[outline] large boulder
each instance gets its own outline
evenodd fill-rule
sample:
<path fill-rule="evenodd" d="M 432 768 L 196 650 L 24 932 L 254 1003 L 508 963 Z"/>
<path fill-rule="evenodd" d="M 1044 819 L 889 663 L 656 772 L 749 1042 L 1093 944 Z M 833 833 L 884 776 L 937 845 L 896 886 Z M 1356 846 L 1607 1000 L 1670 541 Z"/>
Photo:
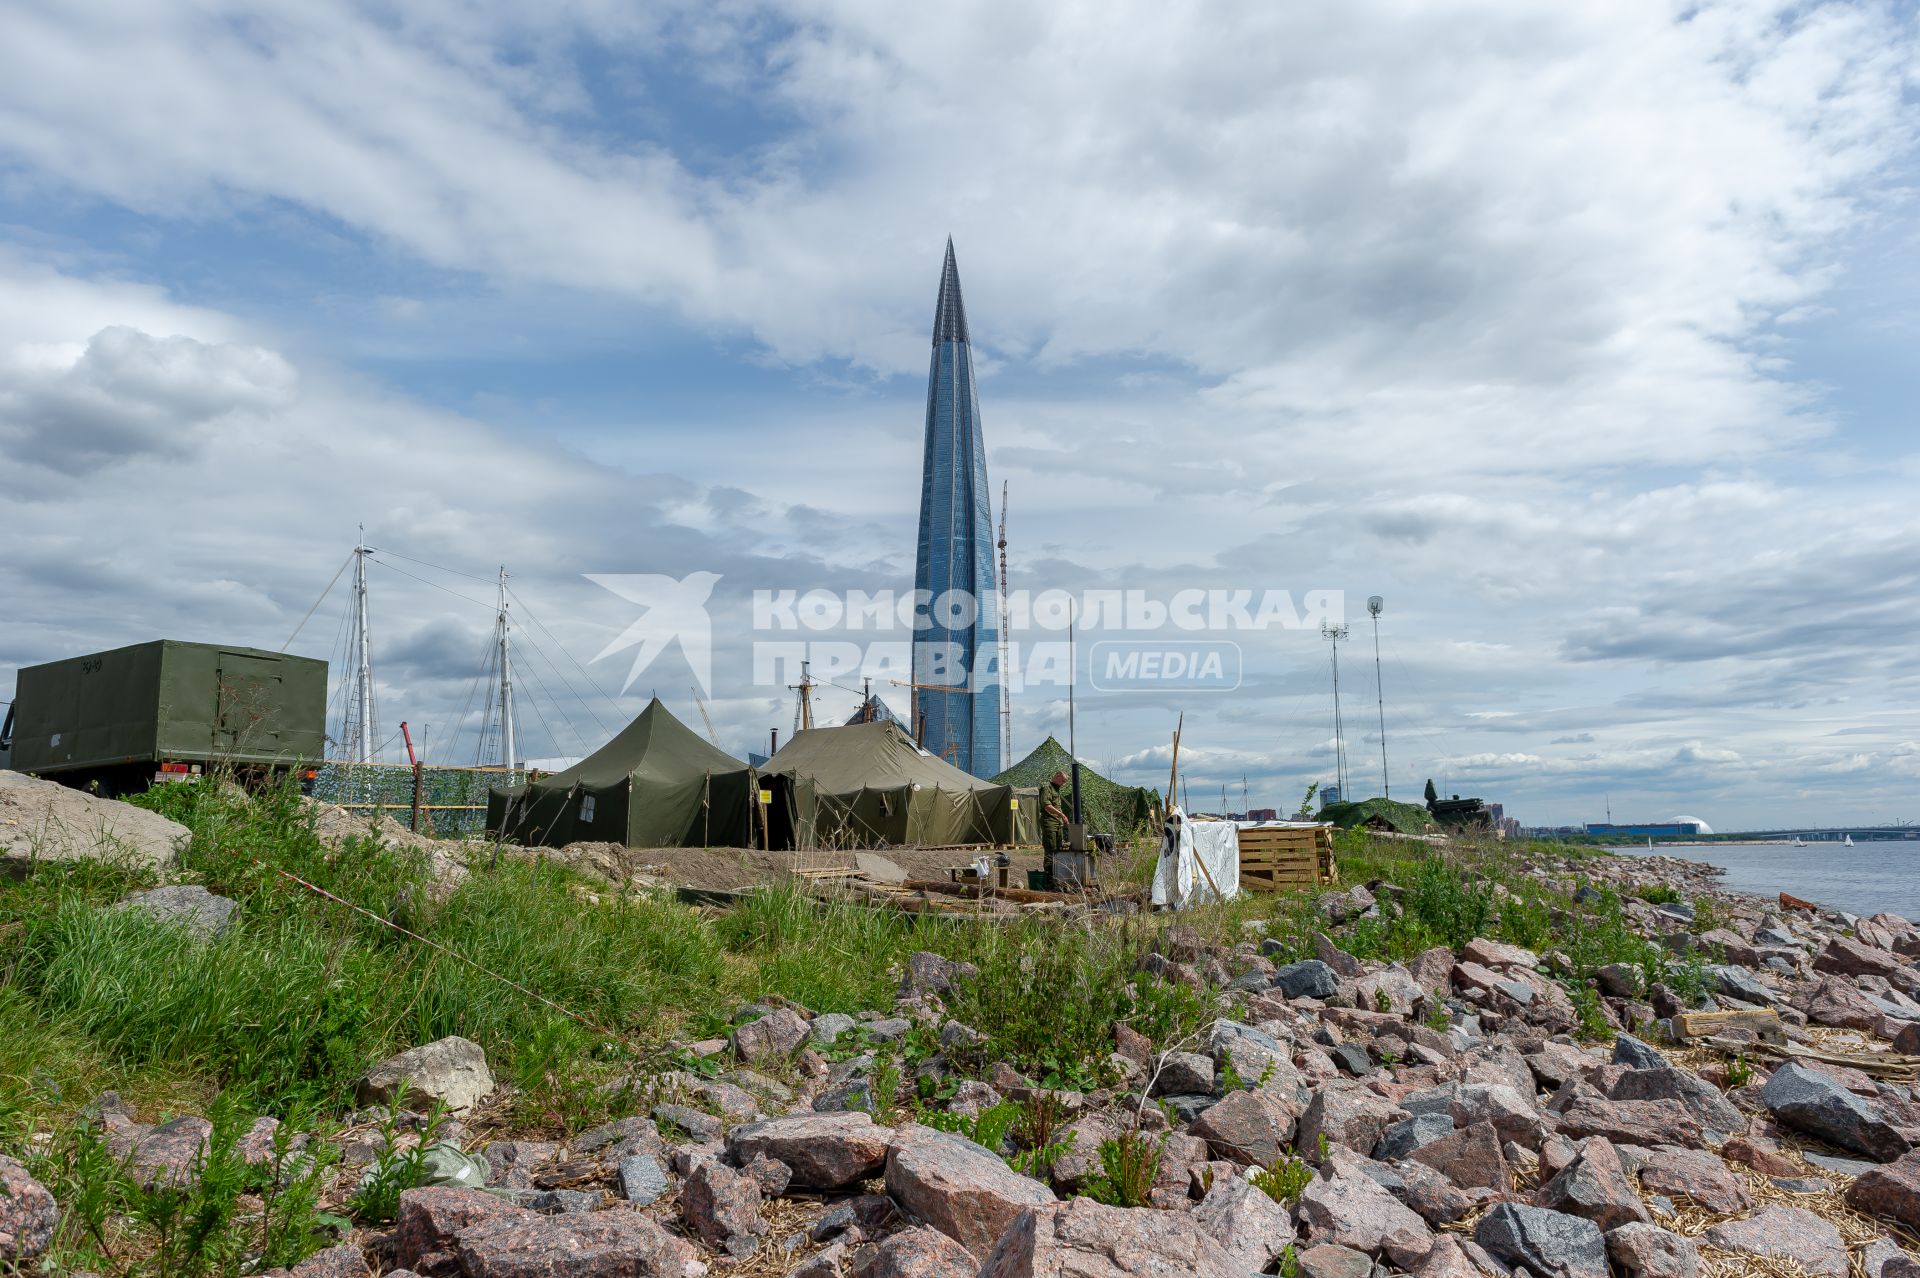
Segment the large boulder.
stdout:
<path fill-rule="evenodd" d="M 1761 1100 L 1780 1124 L 1883 1162 L 1899 1158 L 1909 1150 L 1910 1142 L 1876 1105 L 1849 1092 L 1831 1077 L 1790 1060 L 1777 1068 L 1760 1091 Z"/>
<path fill-rule="evenodd" d="M 1181 1213 L 1111 1207 L 1078 1197 L 1066 1203 L 1033 1207 L 1021 1212 L 989 1252 L 978 1278 L 1211 1278 L 1244 1278 L 1252 1270 L 1241 1264 L 1190 1216 Z"/>
<path fill-rule="evenodd" d="M 1394 1162 L 1407 1158 L 1419 1149 L 1445 1139 L 1455 1132 L 1454 1122 L 1448 1113 L 1418 1113 L 1414 1117 L 1395 1123 L 1387 1128 L 1372 1152 L 1372 1157 L 1377 1161 Z"/>
<path fill-rule="evenodd" d="M 1478 1222 L 1474 1239 L 1497 1259 L 1511 1266 L 1525 1266 L 1530 1273 L 1545 1278 L 1608 1278 L 1608 1254 L 1603 1232 L 1590 1220 L 1553 1210 L 1500 1202 Z"/>
<path fill-rule="evenodd" d="M 140 1126 L 115 1113 L 105 1119 L 109 1152 L 125 1167 L 133 1179 L 144 1187 L 183 1187 L 196 1181 L 211 1140 L 214 1125 L 202 1117 L 186 1115 L 157 1126 Z"/>
<path fill-rule="evenodd" d="M 404 1190 L 400 1196 L 393 1238 L 397 1264 L 424 1273 L 450 1271 L 455 1265 L 454 1238 L 466 1228 L 492 1220 L 530 1221 L 537 1214 L 482 1190 L 445 1187 L 427 1187 Z"/>
<path fill-rule="evenodd" d="M 1890 1219 L 1911 1229 L 1920 1230 L 1920 1151 L 1910 1151 L 1893 1162 L 1864 1173 L 1856 1178 L 1845 1192 L 1846 1201 L 1858 1210 Z"/>
<path fill-rule="evenodd" d="M 1871 947 L 1845 937 L 1832 936 L 1813 962 L 1814 971 L 1824 973 L 1855 977 L 1865 975 L 1879 976 L 1901 986 L 1910 986 L 1913 981 L 1912 971 L 1903 961 L 1884 949 Z"/>
<path fill-rule="evenodd" d="M 1152 1074 L 1151 1094 L 1158 1096 L 1212 1095 L 1215 1085 L 1215 1067 L 1212 1058 L 1194 1052 L 1170 1051 L 1160 1057 Z"/>
<path fill-rule="evenodd" d="M 1747 1128 L 1747 1119 L 1714 1086 L 1691 1071 L 1669 1067 L 1633 1069 L 1622 1075 L 1612 1087 L 1609 1098 L 1619 1101 L 1669 1100 L 1682 1105 L 1701 1126 L 1703 1139 L 1711 1146 L 1718 1147 Z"/>
<path fill-rule="evenodd" d="M 1502 1142 L 1492 1122 L 1479 1122 L 1414 1150 L 1409 1159 L 1438 1170 L 1461 1189 L 1486 1189 L 1502 1192 L 1511 1189 L 1512 1177 L 1503 1154 Z"/>
<path fill-rule="evenodd" d="M 1232 1261 L 1245 1273 L 1261 1273 L 1293 1241 L 1295 1230 L 1289 1210 L 1240 1176 L 1218 1176 L 1203 1200 L 1191 1212 L 1194 1222 L 1225 1249 Z"/>
<path fill-rule="evenodd" d="M 1603 1232 L 1627 1223 L 1651 1221 L 1649 1215 L 1632 1185 L 1616 1148 L 1603 1137 L 1592 1137 L 1583 1144 L 1577 1157 L 1541 1189 L 1535 1198 L 1538 1206 L 1592 1220 Z"/>
<path fill-rule="evenodd" d="M 1547 1130 L 1546 1122 L 1532 1102 L 1530 1096 L 1504 1084 L 1465 1083 L 1450 1092 L 1448 1112 L 1453 1122 L 1462 1129 L 1487 1122 L 1495 1128 L 1502 1142 L 1512 1142 L 1530 1150 L 1538 1150 Z"/>
<path fill-rule="evenodd" d="M 1709 1211 L 1720 1215 L 1748 1211 L 1753 1205 L 1743 1181 L 1731 1172 L 1721 1158 L 1712 1153 L 1662 1145 L 1644 1155 L 1639 1170 L 1640 1181 L 1646 1189 L 1662 1195 L 1688 1197 Z"/>
<path fill-rule="evenodd" d="M 1614 1101 L 1581 1097 L 1560 1112 L 1558 1123 L 1561 1134 L 1576 1140 L 1594 1136 L 1604 1137 L 1616 1144 L 1635 1144 L 1655 1133 L 1674 1143 L 1697 1146 L 1704 1140 L 1701 1126 L 1683 1104 L 1668 1100 L 1640 1101 Z"/>
<path fill-rule="evenodd" d="M 1692 1240 L 1649 1223 L 1629 1223 L 1608 1231 L 1605 1237 L 1609 1257 L 1625 1278 L 1698 1278 L 1700 1264 L 1697 1246 Z"/>
<path fill-rule="evenodd" d="M 685 1278 L 698 1258 L 687 1242 L 670 1234 L 648 1216 L 633 1210 L 559 1214 L 555 1216 L 504 1216 L 470 1225 L 454 1237 L 454 1251 L 464 1278 L 594 1278 L 615 1273 L 627 1278 Z"/>
<path fill-rule="evenodd" d="M 918 994 L 944 995 L 950 993 L 956 984 L 978 976 L 978 968 L 971 963 L 952 960 L 931 952 L 918 951 L 909 955 L 900 988 L 902 997 Z M 869 854 L 856 854 L 863 868 L 870 874 L 877 868 L 868 864 Z M 884 881 L 905 881 L 888 876 Z M 874 856 L 873 862 L 882 859 Z"/>
<path fill-rule="evenodd" d="M 1346 1247 L 1328 1243 L 1320 1243 L 1297 1250 L 1296 1257 L 1299 1278 L 1370 1278 L 1374 1268 L 1373 1258 L 1365 1253 Z"/>
<path fill-rule="evenodd" d="M 978 1267 L 976 1259 L 961 1245 L 936 1229 L 920 1226 L 897 1231 L 875 1246 L 856 1255 L 847 1278 L 976 1278 Z"/>
<path fill-rule="evenodd" d="M 1310 959 L 1286 965 L 1276 970 L 1272 979 L 1272 986 L 1290 999 L 1302 998 L 1327 999 L 1332 997 L 1339 989 L 1339 975 L 1329 964 L 1318 959 Z"/>
<path fill-rule="evenodd" d="M 748 1239 L 768 1231 L 768 1226 L 761 1214 L 763 1193 L 752 1175 L 708 1158 L 700 1160 L 688 1176 L 681 1195 L 682 1213 L 688 1227 L 694 1234 L 715 1246 L 726 1246 L 734 1239 Z"/>
<path fill-rule="evenodd" d="M 1346 1082 L 1326 1085 L 1317 1091 L 1298 1124 L 1298 1144 L 1303 1150 L 1316 1151 L 1323 1135 L 1330 1144 L 1339 1144 L 1362 1154 L 1371 1153 L 1389 1127 L 1410 1116 L 1407 1112 L 1357 1083 Z"/>
<path fill-rule="evenodd" d="M 1850 1267 L 1844 1240 L 1835 1226 L 1807 1209 L 1773 1205 L 1743 1219 L 1718 1224 L 1706 1231 L 1702 1241 L 1713 1247 L 1759 1257 L 1785 1260 L 1820 1278 L 1847 1278 Z"/>
<path fill-rule="evenodd" d="M 1404 1270 L 1424 1259 L 1432 1245 L 1433 1237 L 1425 1221 L 1372 1179 L 1361 1174 L 1344 1174 L 1314 1180 L 1302 1193 L 1297 1214 L 1313 1243 L 1330 1243 L 1360 1251 L 1382 1254 Z"/>
<path fill-rule="evenodd" d="M 1253 1026 L 1225 1020 L 1215 1021 L 1208 1033 L 1208 1047 L 1216 1066 L 1216 1078 L 1225 1078 L 1230 1067 L 1243 1086 L 1273 1097 L 1286 1105 L 1290 1114 L 1296 1114 L 1306 1101 L 1307 1091 L 1299 1070 L 1293 1063 L 1291 1050 L 1275 1037 Z"/>
<path fill-rule="evenodd" d="M 0 872 L 18 874 L 34 863 L 89 859 L 124 859 L 136 865 L 156 870 L 168 868 L 191 835 L 186 827 L 160 815 L 117 800 L 103 799 L 57 783 L 0 769 Z"/>
<path fill-rule="evenodd" d="M 1412 1272 L 1414 1278 L 1482 1278 L 1483 1270 L 1468 1253 L 1465 1244 L 1449 1234 L 1436 1235 L 1434 1245 L 1428 1255 Z"/>
<path fill-rule="evenodd" d="M 357 1244 L 345 1243 L 318 1252 L 297 1263 L 289 1270 L 269 1270 L 262 1278 L 372 1278 L 372 1271 L 368 1268 L 361 1248 Z"/>
<path fill-rule="evenodd" d="M 1400 1016 L 1411 1016 L 1426 1000 L 1425 992 L 1405 968 L 1395 965 L 1358 978 L 1354 985 L 1355 995 L 1361 1007 Z"/>
<path fill-rule="evenodd" d="M 1463 961 L 1477 963 L 1492 969 L 1533 969 L 1541 964 L 1537 954 L 1522 947 L 1492 940 L 1488 938 L 1475 938 L 1463 948 L 1461 955 Z"/>
<path fill-rule="evenodd" d="M 969 1140 L 923 1128 L 911 1128 L 899 1134 L 887 1155 L 885 1174 L 886 1190 L 910 1218 L 935 1228 L 962 1244 L 975 1257 L 984 1257 L 1024 1208 L 1052 1205 L 1056 1200 L 1052 1192 L 1039 1182 L 1015 1172 L 997 1156 Z"/>
<path fill-rule="evenodd" d="M 358 1095 L 361 1105 L 400 1103 L 408 1108 L 426 1109 L 438 1100 L 454 1115 L 468 1112 L 495 1089 L 483 1048 L 468 1039 L 452 1036 L 404 1051 L 374 1067 L 359 1083 Z M 398 1095 L 403 1085 L 406 1090 L 404 1097 Z"/>
<path fill-rule="evenodd" d="M 1659 1051 L 1639 1038 L 1626 1034 L 1619 1034 L 1616 1039 L 1611 1059 L 1613 1063 L 1625 1065 L 1632 1070 L 1671 1069 L 1671 1062 Z"/>
<path fill-rule="evenodd" d="M 1288 1145 L 1294 1129 L 1294 1119 L 1288 1109 L 1276 1099 L 1248 1091 L 1235 1091 L 1205 1110 L 1189 1127 L 1189 1133 L 1205 1140 L 1212 1156 L 1242 1165 L 1271 1166 Z"/>
<path fill-rule="evenodd" d="M 51 1192 L 31 1176 L 23 1165 L 12 1158 L 0 1154 L 0 1262 L 28 1262 L 41 1255 L 50 1243 L 59 1222 L 59 1209 Z"/>
<path fill-rule="evenodd" d="M 750 1064 L 763 1064 L 787 1059 L 809 1040 L 810 1030 L 808 1023 L 789 1008 L 778 1008 L 765 1015 L 741 1025 L 732 1032 L 732 1046 L 739 1057 Z"/>
<path fill-rule="evenodd" d="M 217 895 L 199 884 L 166 886 L 133 893 L 123 898 L 115 908 L 141 913 L 164 924 L 181 928 L 196 940 L 210 942 L 219 938 L 230 927 L 237 905 L 231 899 Z"/>
<path fill-rule="evenodd" d="M 1806 997 L 1804 1009 L 1809 1021 L 1815 1025 L 1869 1031 L 1876 1030 L 1886 1013 L 1857 988 L 1851 980 L 1827 975 Z"/>
<path fill-rule="evenodd" d="M 881 1173 L 893 1132 L 875 1124 L 865 1112 L 851 1111 L 835 1113 L 813 1113 L 770 1119 L 734 1127 L 726 1136 L 727 1150 L 743 1166 L 759 1154 L 782 1162 L 792 1169 L 794 1187 L 823 1190 L 838 1189 Z"/>

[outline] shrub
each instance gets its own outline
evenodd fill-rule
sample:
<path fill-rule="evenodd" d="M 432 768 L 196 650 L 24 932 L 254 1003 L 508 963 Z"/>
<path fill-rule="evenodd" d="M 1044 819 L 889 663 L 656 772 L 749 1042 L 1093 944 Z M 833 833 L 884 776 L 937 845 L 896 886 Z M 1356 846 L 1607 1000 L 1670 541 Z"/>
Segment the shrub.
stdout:
<path fill-rule="evenodd" d="M 1122 1133 L 1116 1138 L 1102 1141 L 1098 1148 L 1102 1169 L 1088 1179 L 1086 1194 L 1105 1205 L 1123 1207 L 1141 1207 L 1149 1205 L 1149 1196 L 1158 1174 L 1163 1146 L 1136 1128 Z"/>
<path fill-rule="evenodd" d="M 1313 1170 L 1305 1161 L 1290 1154 L 1283 1156 L 1270 1167 L 1258 1168 L 1250 1174 L 1249 1181 L 1283 1207 L 1296 1201 L 1313 1180 Z"/>

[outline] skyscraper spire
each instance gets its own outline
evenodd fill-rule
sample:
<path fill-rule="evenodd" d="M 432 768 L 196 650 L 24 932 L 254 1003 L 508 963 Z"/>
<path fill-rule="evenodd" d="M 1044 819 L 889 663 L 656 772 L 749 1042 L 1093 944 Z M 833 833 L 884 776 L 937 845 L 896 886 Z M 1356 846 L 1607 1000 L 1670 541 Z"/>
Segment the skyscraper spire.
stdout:
<path fill-rule="evenodd" d="M 932 339 L 935 348 L 947 341 L 969 343 L 968 329 L 953 243 L 950 235 L 946 244 L 945 259 L 936 307 Z"/>
<path fill-rule="evenodd" d="M 953 245 L 949 236 L 935 312 L 925 428 L 925 450 L 915 582 L 929 625 L 916 631 L 914 648 L 915 718 L 911 726 L 926 749 L 974 775 L 986 778 L 1000 771 L 1002 750 L 999 719 L 998 613 L 994 574 L 990 498 L 969 334 Z"/>

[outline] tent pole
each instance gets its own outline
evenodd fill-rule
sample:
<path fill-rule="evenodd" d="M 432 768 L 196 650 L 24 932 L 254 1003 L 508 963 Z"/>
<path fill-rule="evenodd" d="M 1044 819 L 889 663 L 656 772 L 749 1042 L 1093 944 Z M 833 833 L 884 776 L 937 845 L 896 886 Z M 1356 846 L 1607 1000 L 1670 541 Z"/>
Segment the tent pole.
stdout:
<path fill-rule="evenodd" d="M 1069 750 L 1071 761 L 1071 800 L 1073 825 L 1083 825 L 1081 801 L 1079 762 L 1077 754 L 1076 719 L 1075 715 L 1077 678 L 1077 648 L 1075 631 L 1076 625 L 1075 611 L 1070 597 L 1069 641 L 1070 645 L 1069 725 Z"/>

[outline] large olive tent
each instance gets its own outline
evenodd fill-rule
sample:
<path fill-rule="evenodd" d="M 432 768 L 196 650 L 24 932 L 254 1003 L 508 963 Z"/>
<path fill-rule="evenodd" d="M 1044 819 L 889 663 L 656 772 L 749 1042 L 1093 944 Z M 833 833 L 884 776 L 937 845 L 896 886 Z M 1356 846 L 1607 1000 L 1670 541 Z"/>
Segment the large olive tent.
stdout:
<path fill-rule="evenodd" d="M 802 846 L 837 847 L 994 844 L 1016 842 L 1013 788 L 978 779 L 923 750 L 894 722 L 884 720 L 800 731 L 761 768 L 764 775 L 787 780 L 797 808 L 798 843 Z"/>
<path fill-rule="evenodd" d="M 761 846 L 765 840 L 758 804 L 760 787 L 755 771 L 699 736 L 671 714 L 656 697 L 637 718 L 598 751 L 573 766 L 518 787 L 493 789 L 489 792 L 487 831 L 520 844 L 555 846 L 584 841 L 618 842 L 633 847 L 710 846 Z"/>
<path fill-rule="evenodd" d="M 1160 821 L 1160 797 L 1150 788 L 1124 786 L 1104 778 L 1082 761 L 1079 769 L 1083 817 L 1090 830 L 1126 836 L 1142 825 L 1157 827 Z M 1021 787 L 1036 787 L 1047 782 L 1056 771 L 1071 774 L 1073 758 L 1063 745 L 1050 735 L 1026 757 L 992 779 L 996 782 Z"/>

